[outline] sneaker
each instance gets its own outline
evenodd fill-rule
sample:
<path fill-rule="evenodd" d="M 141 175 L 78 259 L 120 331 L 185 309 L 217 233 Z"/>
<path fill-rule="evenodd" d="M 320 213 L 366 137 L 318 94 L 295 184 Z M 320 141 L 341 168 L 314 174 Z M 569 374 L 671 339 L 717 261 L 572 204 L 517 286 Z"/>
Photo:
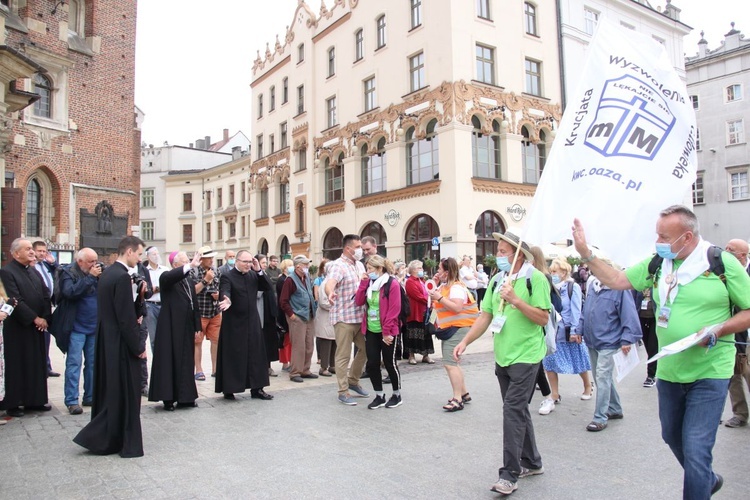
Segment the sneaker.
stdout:
<path fill-rule="evenodd" d="M 643 387 L 650 388 L 650 387 L 654 387 L 656 383 L 655 379 L 651 377 L 647 377 L 643 383 Z"/>
<path fill-rule="evenodd" d="M 368 405 L 368 409 L 374 410 L 386 406 L 386 404 L 385 397 L 383 396 L 376 395 L 376 396 L 372 402 Z"/>
<path fill-rule="evenodd" d="M 517 483 L 513 482 L 504 479 L 500 479 L 491 487 L 491 491 L 499 493 L 505 495 L 509 495 L 515 491 L 518 487 Z"/>
<path fill-rule="evenodd" d="M 400 406 L 402 403 L 402 399 L 400 395 L 393 394 L 385 406 L 387 408 L 394 408 Z"/>
<path fill-rule="evenodd" d="M 723 424 L 727 427 L 734 428 L 742 427 L 747 425 L 747 421 L 742 420 L 735 416 L 734 416 L 728 420 Z"/>
<path fill-rule="evenodd" d="M 521 471 L 518 475 L 519 478 L 523 478 L 535 475 L 540 475 L 545 473 L 544 468 L 542 467 L 534 469 L 527 468 L 523 467 L 521 467 Z"/>
<path fill-rule="evenodd" d="M 713 487 L 711 491 L 711 496 L 712 496 L 716 493 L 722 488 L 723 484 L 723 478 L 720 474 L 716 473 L 714 473 L 716 477 L 716 480 Z"/>
<path fill-rule="evenodd" d="M 68 410 L 70 415 L 79 415 L 83 413 L 83 411 L 82 407 L 77 404 L 73 405 L 68 406 Z"/>
<path fill-rule="evenodd" d="M 346 405 L 353 406 L 357 406 L 357 402 L 347 393 L 343 393 L 345 394 L 340 394 L 338 397 L 339 402 Z"/>
<path fill-rule="evenodd" d="M 350 385 L 349 387 L 350 391 L 354 392 L 357 396 L 354 397 L 360 397 L 364 398 L 369 397 L 369 393 L 365 390 L 363 389 L 361 385 Z"/>
<path fill-rule="evenodd" d="M 555 410 L 555 404 L 553 400 L 549 398 L 545 398 L 542 402 L 538 411 L 539 415 L 547 415 L 551 412 Z"/>

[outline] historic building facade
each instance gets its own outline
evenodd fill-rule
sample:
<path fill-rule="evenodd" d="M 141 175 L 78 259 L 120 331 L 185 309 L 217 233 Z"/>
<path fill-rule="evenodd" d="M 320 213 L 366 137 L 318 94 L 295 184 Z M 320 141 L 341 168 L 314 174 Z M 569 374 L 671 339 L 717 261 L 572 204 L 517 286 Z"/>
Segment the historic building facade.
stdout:
<path fill-rule="evenodd" d="M 134 102 L 136 1 L 108 2 L 93 0 L 2 0 L 0 4 L 0 18 L 4 21 L 5 45 L 35 64 L 34 72 L 10 83 L 10 91 L 36 99 L 33 105 L 3 116 L 8 126 L 3 192 L 4 219 L 3 249 L 17 236 L 47 240 L 52 248 L 94 247 L 101 254 L 109 254 L 122 236 L 138 228 L 138 204 L 140 133 L 138 114 Z M 16 215 L 6 224 L 8 214 Z"/>
<path fill-rule="evenodd" d="M 746 40 L 732 22 L 731 28 L 716 49 L 709 49 L 709 44 L 702 32 L 698 47 L 698 53 L 686 60 L 688 91 L 696 113 L 699 140 L 696 145 L 698 161 L 698 174 L 693 189 L 693 204 L 700 221 L 703 236 L 715 244 L 723 246 L 732 238 L 750 239 L 750 232 L 746 222 L 750 216 L 750 151 L 745 130 L 746 120 L 750 121 L 750 101 L 747 96 L 750 86 L 750 41 Z"/>

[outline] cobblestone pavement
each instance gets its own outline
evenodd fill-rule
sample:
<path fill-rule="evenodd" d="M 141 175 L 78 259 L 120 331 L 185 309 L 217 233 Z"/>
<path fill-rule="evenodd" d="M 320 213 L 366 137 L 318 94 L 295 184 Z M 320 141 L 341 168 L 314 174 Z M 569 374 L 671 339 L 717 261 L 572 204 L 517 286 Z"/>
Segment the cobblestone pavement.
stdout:
<path fill-rule="evenodd" d="M 473 345 L 463 364 L 473 401 L 464 411 L 448 414 L 440 408 L 450 396 L 450 385 L 439 359 L 436 365 L 402 363 L 404 404 L 396 409 L 367 410 L 369 399 L 361 399 L 355 408 L 337 403 L 335 379 L 320 379 L 294 385 L 282 373 L 267 390 L 276 396 L 272 402 L 251 400 L 248 392 L 229 402 L 213 392 L 213 381 L 198 382 L 200 396 L 198 408 L 164 412 L 160 404 L 143 401 L 142 417 L 145 457 L 137 459 L 91 456 L 70 440 L 89 419 L 89 408 L 84 415 L 70 416 L 62 402 L 62 379 L 50 379 L 51 412 L 12 419 L 0 429 L 0 499 L 50 498 L 298 498 L 303 499 L 462 498 L 498 498 L 490 489 L 502 459 L 502 410 L 499 388 L 493 373 L 490 336 Z M 514 498 L 555 499 L 681 499 L 682 470 L 661 438 L 656 405 L 656 390 L 641 387 L 645 366 L 619 384 L 625 416 L 598 434 L 584 430 L 593 413 L 593 401 L 579 400 L 581 382 L 577 376 L 561 376 L 562 403 L 547 417 L 535 413 L 542 397 L 537 393 L 530 404 L 546 474 L 521 480 Z M 721 425 L 714 453 L 715 468 L 726 480 L 717 498 L 744 498 L 748 492 L 747 451 L 750 444 L 750 427 L 729 429 Z M 62 355 L 56 351 L 52 365 L 63 372 Z M 210 369 L 207 342 L 204 348 L 204 368 Z"/>

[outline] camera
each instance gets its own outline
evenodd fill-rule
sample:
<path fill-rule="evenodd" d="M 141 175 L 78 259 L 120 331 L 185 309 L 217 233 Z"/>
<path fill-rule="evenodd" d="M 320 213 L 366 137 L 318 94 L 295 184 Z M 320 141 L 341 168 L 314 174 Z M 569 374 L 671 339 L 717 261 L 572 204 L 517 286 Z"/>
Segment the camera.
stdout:
<path fill-rule="evenodd" d="M 136 290 L 140 290 L 143 283 L 144 285 L 145 283 L 145 279 L 139 275 L 137 274 L 131 274 L 132 282 L 136 287 Z"/>

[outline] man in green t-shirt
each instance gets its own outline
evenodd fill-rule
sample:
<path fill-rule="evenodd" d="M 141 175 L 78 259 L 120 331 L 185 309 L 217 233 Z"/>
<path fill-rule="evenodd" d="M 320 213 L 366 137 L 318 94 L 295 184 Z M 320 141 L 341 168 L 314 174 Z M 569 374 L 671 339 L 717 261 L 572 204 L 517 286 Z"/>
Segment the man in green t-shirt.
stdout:
<path fill-rule="evenodd" d="M 734 333 L 750 328 L 750 278 L 737 260 L 726 252 L 721 253 L 725 282 L 709 269 L 709 252 L 713 255 L 712 245 L 700 238 L 698 221 L 694 213 L 684 206 L 674 205 L 662 211 L 656 225 L 656 252 L 663 260 L 659 269 L 653 276 L 648 269 L 652 256 L 624 271 L 608 267 L 589 250 L 582 225 L 578 219 L 574 220 L 573 235 L 576 249 L 602 284 L 617 290 L 652 288 L 652 297 L 656 304 L 657 333 L 660 349 L 697 332 L 708 334 L 700 343 L 681 352 L 660 359 L 656 372 L 662 436 L 684 469 L 683 498 L 707 499 L 721 488 L 724 479 L 712 471 L 712 451 L 734 364 Z M 731 306 L 736 307 L 737 313 L 732 315 Z M 717 343 L 717 338 L 726 337 Z"/>
<path fill-rule="evenodd" d="M 458 361 L 468 345 L 489 329 L 494 334 L 495 372 L 500 385 L 503 402 L 503 465 L 499 470 L 499 480 L 492 486 L 491 490 L 508 496 L 518 488 L 517 479 L 544 473 L 542 461 L 536 445 L 533 425 L 528 407 L 530 396 L 533 392 L 540 363 L 546 352 L 544 332 L 552 307 L 550 299 L 550 285 L 545 275 L 533 267 L 533 257 L 526 243 L 521 243 L 518 236 L 508 231 L 504 233 L 492 233 L 498 242 L 496 258 L 500 272 L 491 281 L 481 304 L 481 314 L 464 338 L 454 349 L 454 358 Z"/>

